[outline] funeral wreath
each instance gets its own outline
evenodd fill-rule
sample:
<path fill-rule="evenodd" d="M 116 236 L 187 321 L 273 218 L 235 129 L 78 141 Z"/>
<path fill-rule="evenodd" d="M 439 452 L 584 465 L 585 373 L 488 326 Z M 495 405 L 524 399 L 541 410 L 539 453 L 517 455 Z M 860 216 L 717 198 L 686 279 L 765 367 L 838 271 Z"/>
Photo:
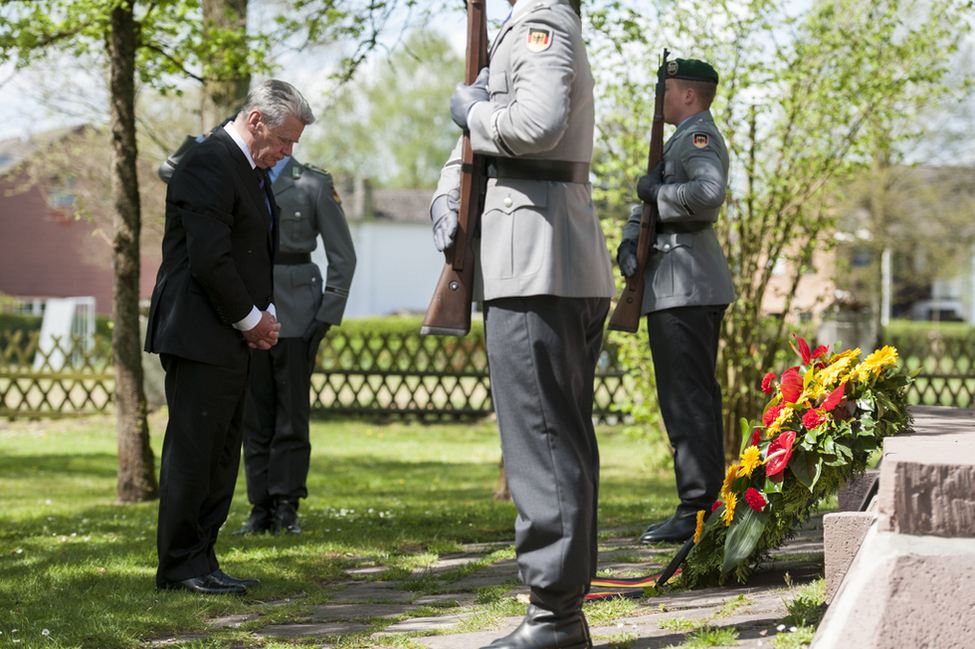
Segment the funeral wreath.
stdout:
<path fill-rule="evenodd" d="M 742 583 L 770 552 L 799 530 L 815 504 L 836 493 L 854 474 L 864 471 L 871 453 L 879 448 L 884 438 L 910 429 L 911 419 L 905 394 L 914 375 L 896 371 L 898 356 L 895 348 L 886 346 L 860 359 L 861 349 L 842 351 L 821 346 L 812 351 L 802 338 L 796 337 L 794 347 L 802 363 L 779 374 L 768 372 L 760 388 L 771 397 L 759 423 L 742 420 L 742 446 L 737 460 L 728 468 L 719 499 L 710 512 L 700 511 L 693 546 L 682 572 L 681 583 L 684 587 L 699 588 L 725 584 L 731 577 Z"/>

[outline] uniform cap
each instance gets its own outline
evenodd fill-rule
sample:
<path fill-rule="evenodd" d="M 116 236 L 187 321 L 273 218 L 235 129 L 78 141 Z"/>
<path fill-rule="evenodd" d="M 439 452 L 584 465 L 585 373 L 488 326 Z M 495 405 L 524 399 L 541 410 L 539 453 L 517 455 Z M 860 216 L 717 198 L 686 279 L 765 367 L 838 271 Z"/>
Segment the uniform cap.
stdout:
<path fill-rule="evenodd" d="M 686 80 L 711 82 L 716 84 L 720 81 L 718 74 L 714 68 L 706 62 L 694 59 L 679 59 L 670 60 L 666 63 L 665 78 L 681 79 Z"/>

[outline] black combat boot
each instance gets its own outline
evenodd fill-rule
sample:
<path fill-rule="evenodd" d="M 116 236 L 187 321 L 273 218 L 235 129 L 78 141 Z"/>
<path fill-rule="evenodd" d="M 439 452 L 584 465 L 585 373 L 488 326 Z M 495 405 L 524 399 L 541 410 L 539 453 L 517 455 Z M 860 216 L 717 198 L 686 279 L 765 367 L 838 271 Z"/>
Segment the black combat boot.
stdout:
<path fill-rule="evenodd" d="M 297 498 L 292 499 L 280 498 L 277 503 L 277 505 L 274 515 L 274 534 L 300 534 L 302 530 L 298 524 L 297 513 L 299 502 Z"/>
<path fill-rule="evenodd" d="M 274 504 L 270 502 L 254 504 L 247 521 L 242 528 L 232 533 L 235 535 L 258 534 L 264 533 L 272 530 L 274 523 Z"/>
<path fill-rule="evenodd" d="M 580 586 L 565 590 L 555 591 L 551 589 L 531 587 L 530 604 L 526 615 L 520 626 L 509 635 L 496 640 L 482 649 L 590 649 L 592 645 L 588 626 L 582 611 L 582 605 L 586 592 L 585 587 Z"/>

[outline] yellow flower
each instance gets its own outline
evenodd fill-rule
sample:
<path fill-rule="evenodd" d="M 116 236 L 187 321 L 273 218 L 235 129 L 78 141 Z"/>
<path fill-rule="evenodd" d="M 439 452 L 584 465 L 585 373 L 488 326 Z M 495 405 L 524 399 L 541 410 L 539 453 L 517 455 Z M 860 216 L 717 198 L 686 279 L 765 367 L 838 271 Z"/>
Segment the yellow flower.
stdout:
<path fill-rule="evenodd" d="M 754 469 L 762 464 L 761 453 L 760 449 L 756 446 L 750 444 L 741 455 L 741 463 L 740 473 L 750 478 Z"/>
<path fill-rule="evenodd" d="M 704 518 L 705 514 L 705 510 L 699 510 L 697 513 L 697 519 L 695 531 L 694 536 L 694 544 L 697 544 L 700 540 L 703 529 Z"/>
<path fill-rule="evenodd" d="M 845 351 L 839 354 L 835 354 L 830 360 L 830 364 L 840 358 L 858 358 L 861 352 L 860 348 L 853 348 L 855 349 Z"/>
<path fill-rule="evenodd" d="M 814 402 L 819 398 L 823 396 L 827 393 L 826 389 L 822 386 L 815 382 L 810 382 L 804 389 L 796 403 L 809 405 L 811 401 Z"/>
<path fill-rule="evenodd" d="M 836 359 L 817 374 L 816 379 L 819 384 L 825 387 L 834 387 L 839 385 L 841 377 L 846 375 L 853 366 L 854 358 L 851 356 L 840 355 L 833 358 Z"/>
<path fill-rule="evenodd" d="M 737 495 L 732 492 L 726 494 L 724 499 L 726 508 L 724 513 L 722 519 L 726 526 L 730 526 L 733 519 L 737 500 Z"/>
<path fill-rule="evenodd" d="M 722 496 L 731 493 L 731 487 L 732 483 L 738 476 L 739 465 L 736 463 L 730 466 L 727 471 L 721 491 Z"/>
<path fill-rule="evenodd" d="M 768 427 L 766 435 L 768 438 L 772 438 L 780 432 L 782 427 L 794 413 L 794 409 L 791 407 L 785 407 L 779 414 L 770 426 Z"/>
<path fill-rule="evenodd" d="M 896 349 L 890 346 L 884 346 L 884 347 L 871 353 L 861 364 L 859 369 L 877 374 L 884 366 L 897 364 L 898 354 Z"/>

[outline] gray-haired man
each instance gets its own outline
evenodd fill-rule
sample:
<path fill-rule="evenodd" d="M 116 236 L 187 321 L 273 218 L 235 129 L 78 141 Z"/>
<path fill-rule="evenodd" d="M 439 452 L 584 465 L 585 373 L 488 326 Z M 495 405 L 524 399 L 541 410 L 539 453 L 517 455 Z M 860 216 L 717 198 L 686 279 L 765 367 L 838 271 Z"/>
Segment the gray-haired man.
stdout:
<path fill-rule="evenodd" d="M 220 569 L 214 550 L 217 535 L 228 514 L 239 467 L 243 415 L 249 368 L 249 348 L 269 349 L 278 342 L 279 329 L 272 300 L 272 266 L 277 244 L 277 215 L 265 170 L 292 152 L 292 148 L 314 116 L 303 97 L 288 83 L 270 80 L 253 89 L 236 118 L 186 153 L 175 168 L 167 192 L 163 255 L 150 306 L 146 350 L 160 354 L 165 371 L 169 418 L 161 457 L 157 587 L 208 593 L 242 593 L 258 580 L 232 578 Z"/>

